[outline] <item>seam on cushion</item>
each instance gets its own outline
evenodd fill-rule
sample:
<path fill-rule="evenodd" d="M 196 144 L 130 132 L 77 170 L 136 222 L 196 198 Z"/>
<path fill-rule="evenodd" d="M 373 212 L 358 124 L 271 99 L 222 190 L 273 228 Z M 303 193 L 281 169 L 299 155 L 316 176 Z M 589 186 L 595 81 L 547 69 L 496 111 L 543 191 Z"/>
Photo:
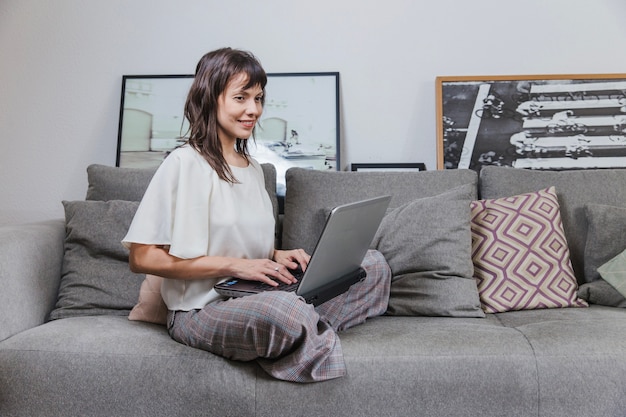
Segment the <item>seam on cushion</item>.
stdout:
<path fill-rule="evenodd" d="M 526 334 L 516 327 L 510 327 L 505 325 L 502 321 L 499 314 L 495 314 L 496 318 L 501 325 L 508 328 L 513 329 L 523 336 L 531 350 L 535 361 L 535 378 L 537 390 L 537 396 L 536 400 L 537 406 L 537 416 L 539 417 L 541 414 L 541 390 L 539 378 L 539 372 L 537 355 L 533 345 L 528 338 Z"/>

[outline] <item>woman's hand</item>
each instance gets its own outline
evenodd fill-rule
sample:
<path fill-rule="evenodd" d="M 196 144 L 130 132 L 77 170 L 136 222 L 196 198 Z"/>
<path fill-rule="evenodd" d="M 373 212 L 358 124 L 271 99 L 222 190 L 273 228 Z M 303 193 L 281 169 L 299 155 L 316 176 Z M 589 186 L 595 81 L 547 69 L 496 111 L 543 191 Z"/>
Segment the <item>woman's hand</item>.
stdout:
<path fill-rule="evenodd" d="M 274 250 L 273 259 L 241 260 L 241 263 L 238 262 L 240 269 L 232 275 L 242 279 L 260 281 L 272 286 L 278 286 L 277 281 L 289 284 L 297 282 L 297 279 L 291 274 L 290 270 L 294 270 L 300 266 L 303 272 L 305 270 L 311 257 L 303 249 L 297 249 L 293 250 Z"/>
<path fill-rule="evenodd" d="M 276 260 L 264 259 L 241 259 L 233 262 L 233 271 L 232 276 L 242 279 L 262 282 L 272 286 L 278 286 L 277 281 L 287 284 L 291 284 L 297 282 L 296 278 L 289 272 L 289 266 Z M 293 264 L 288 258 L 284 258 L 289 265 Z"/>
<path fill-rule="evenodd" d="M 275 250 L 273 256 L 274 261 L 280 264 L 285 266 L 289 269 L 293 270 L 299 267 L 304 271 L 305 271 L 310 259 L 310 255 L 306 253 L 303 249 L 295 249 L 293 250 Z"/>

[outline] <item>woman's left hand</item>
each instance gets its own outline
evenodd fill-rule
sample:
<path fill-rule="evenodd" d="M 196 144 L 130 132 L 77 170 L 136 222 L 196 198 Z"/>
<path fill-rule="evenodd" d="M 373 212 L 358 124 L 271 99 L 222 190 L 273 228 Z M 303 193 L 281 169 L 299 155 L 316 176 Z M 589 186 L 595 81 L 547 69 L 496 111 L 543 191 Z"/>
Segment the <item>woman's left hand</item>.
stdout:
<path fill-rule="evenodd" d="M 302 249 L 295 249 L 293 250 L 275 250 L 273 256 L 273 260 L 278 263 L 286 267 L 291 270 L 301 267 L 302 271 L 305 271 L 311 256 Z"/>

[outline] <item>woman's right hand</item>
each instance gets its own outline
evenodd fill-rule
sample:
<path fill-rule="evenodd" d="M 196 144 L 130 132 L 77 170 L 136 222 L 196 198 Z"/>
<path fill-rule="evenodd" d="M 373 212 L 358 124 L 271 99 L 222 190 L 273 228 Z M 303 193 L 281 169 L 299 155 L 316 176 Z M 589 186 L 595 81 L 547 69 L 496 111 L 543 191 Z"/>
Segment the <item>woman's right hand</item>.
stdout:
<path fill-rule="evenodd" d="M 272 286 L 279 286 L 277 280 L 286 284 L 291 284 L 298 281 L 291 273 L 287 267 L 279 263 L 269 259 L 241 259 L 234 262 L 234 269 L 231 275 L 241 279 L 262 282 Z"/>

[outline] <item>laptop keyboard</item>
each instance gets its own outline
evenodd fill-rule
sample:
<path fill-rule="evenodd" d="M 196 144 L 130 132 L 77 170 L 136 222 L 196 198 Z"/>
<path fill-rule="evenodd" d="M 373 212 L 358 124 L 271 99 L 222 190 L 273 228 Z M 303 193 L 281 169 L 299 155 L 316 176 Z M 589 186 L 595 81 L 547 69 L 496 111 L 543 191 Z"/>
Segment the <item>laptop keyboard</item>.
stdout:
<path fill-rule="evenodd" d="M 275 287 L 265 283 L 261 283 L 255 287 L 255 289 L 264 290 L 280 291 L 295 292 L 300 284 L 300 280 L 304 272 L 299 268 L 290 271 L 295 278 L 298 279 L 298 282 L 290 284 L 285 283 L 276 281 L 279 285 Z"/>
<path fill-rule="evenodd" d="M 288 284 L 280 282 L 278 286 L 274 287 L 265 283 L 261 283 L 255 287 L 254 288 L 259 290 L 272 291 L 282 291 L 295 292 L 299 286 L 299 282 Z"/>

